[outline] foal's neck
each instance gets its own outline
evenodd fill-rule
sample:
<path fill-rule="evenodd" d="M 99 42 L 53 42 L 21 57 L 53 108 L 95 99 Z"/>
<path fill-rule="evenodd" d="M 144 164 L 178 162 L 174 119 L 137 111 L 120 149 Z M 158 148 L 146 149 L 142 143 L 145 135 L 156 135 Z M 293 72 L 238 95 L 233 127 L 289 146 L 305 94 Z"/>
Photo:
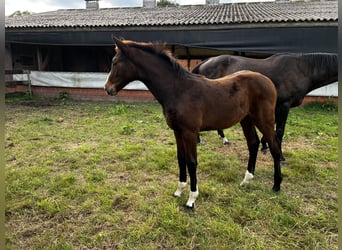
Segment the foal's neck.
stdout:
<path fill-rule="evenodd" d="M 184 76 L 177 71 L 172 63 L 165 60 L 156 56 L 146 52 L 141 52 L 145 55 L 139 58 L 146 58 L 143 60 L 135 60 L 135 63 L 139 71 L 139 80 L 143 82 L 148 88 L 161 105 L 164 106 L 169 103 L 173 101 L 180 93 L 181 89 L 184 89 L 188 81 L 181 81 Z M 182 82 L 182 86 L 177 83 Z"/>

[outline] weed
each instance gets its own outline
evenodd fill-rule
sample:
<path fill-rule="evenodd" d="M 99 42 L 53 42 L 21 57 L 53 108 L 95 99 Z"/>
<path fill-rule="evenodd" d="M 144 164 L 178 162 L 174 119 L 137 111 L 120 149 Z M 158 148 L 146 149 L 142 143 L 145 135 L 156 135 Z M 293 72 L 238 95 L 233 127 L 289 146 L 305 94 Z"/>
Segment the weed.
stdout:
<path fill-rule="evenodd" d="M 115 105 L 113 108 L 112 107 L 109 111 L 111 115 L 121 115 L 126 113 L 127 111 L 127 106 L 122 104 L 117 104 L 119 105 Z"/>
<path fill-rule="evenodd" d="M 134 131 L 134 128 L 130 125 L 124 125 L 126 126 L 122 126 L 120 130 L 119 134 L 124 135 L 132 135 Z"/>
<path fill-rule="evenodd" d="M 65 91 L 61 91 L 63 92 L 59 92 L 58 97 L 59 100 L 64 101 L 71 99 L 70 98 L 69 93 Z"/>
<path fill-rule="evenodd" d="M 336 112 L 338 108 L 333 99 L 332 98 L 328 98 L 326 102 L 311 102 L 305 105 L 305 108 L 308 110 L 313 109 L 311 110 L 316 110 L 322 112 L 327 111 L 327 112 L 331 111 L 332 112 Z"/>

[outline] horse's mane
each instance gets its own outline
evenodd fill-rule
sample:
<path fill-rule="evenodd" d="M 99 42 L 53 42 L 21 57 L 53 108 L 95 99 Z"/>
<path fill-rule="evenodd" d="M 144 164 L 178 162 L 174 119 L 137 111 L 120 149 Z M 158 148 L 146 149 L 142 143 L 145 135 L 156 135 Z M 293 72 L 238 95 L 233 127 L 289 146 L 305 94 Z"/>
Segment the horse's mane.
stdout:
<path fill-rule="evenodd" d="M 336 68 L 337 70 L 338 61 L 337 54 L 323 53 L 309 53 L 305 54 L 301 54 L 301 58 L 306 62 L 316 68 L 316 67 L 319 68 L 325 67 L 330 68 Z"/>
<path fill-rule="evenodd" d="M 177 61 L 172 55 L 171 51 L 166 48 L 166 44 L 157 42 L 153 43 L 136 42 L 128 40 L 123 40 L 122 42 L 130 46 L 131 47 L 137 48 L 146 52 L 154 55 L 160 58 L 171 65 L 173 69 L 175 69 L 180 76 L 183 77 L 190 74 L 191 73 L 187 70 L 180 64 Z"/>

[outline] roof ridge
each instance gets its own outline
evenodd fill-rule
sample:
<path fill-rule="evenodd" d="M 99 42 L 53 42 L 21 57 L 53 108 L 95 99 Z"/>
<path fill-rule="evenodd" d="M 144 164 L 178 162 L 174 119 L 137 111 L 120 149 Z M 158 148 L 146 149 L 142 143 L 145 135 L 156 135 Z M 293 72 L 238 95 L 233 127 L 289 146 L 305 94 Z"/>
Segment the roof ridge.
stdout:
<path fill-rule="evenodd" d="M 305 21 L 310 22 L 325 22 L 338 20 L 337 5 L 338 1 L 331 1 L 318 1 L 308 2 L 304 1 L 288 2 L 279 1 L 271 2 L 228 3 L 216 5 L 183 5 L 175 7 L 169 7 L 145 8 L 141 7 L 101 8 L 97 10 L 77 9 L 61 9 L 54 11 L 35 13 L 31 15 L 8 17 L 5 18 L 5 28 L 43 28 L 102 27 L 124 27 L 147 26 L 177 26 L 222 24 L 259 23 L 301 22 Z"/>

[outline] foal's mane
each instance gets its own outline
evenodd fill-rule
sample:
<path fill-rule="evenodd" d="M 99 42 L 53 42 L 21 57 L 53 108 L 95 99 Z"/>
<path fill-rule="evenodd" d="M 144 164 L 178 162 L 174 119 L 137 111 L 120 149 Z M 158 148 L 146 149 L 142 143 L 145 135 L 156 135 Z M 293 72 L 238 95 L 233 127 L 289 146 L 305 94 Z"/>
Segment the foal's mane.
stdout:
<path fill-rule="evenodd" d="M 166 44 L 157 42 L 156 43 L 152 43 L 136 42 L 128 40 L 123 40 L 122 42 L 127 45 L 131 47 L 139 49 L 156 56 L 157 57 L 163 60 L 171 65 L 173 69 L 177 72 L 179 76 L 183 77 L 187 75 L 190 75 L 190 72 L 188 71 L 180 64 L 177 61 L 172 55 L 171 51 L 166 48 Z"/>

